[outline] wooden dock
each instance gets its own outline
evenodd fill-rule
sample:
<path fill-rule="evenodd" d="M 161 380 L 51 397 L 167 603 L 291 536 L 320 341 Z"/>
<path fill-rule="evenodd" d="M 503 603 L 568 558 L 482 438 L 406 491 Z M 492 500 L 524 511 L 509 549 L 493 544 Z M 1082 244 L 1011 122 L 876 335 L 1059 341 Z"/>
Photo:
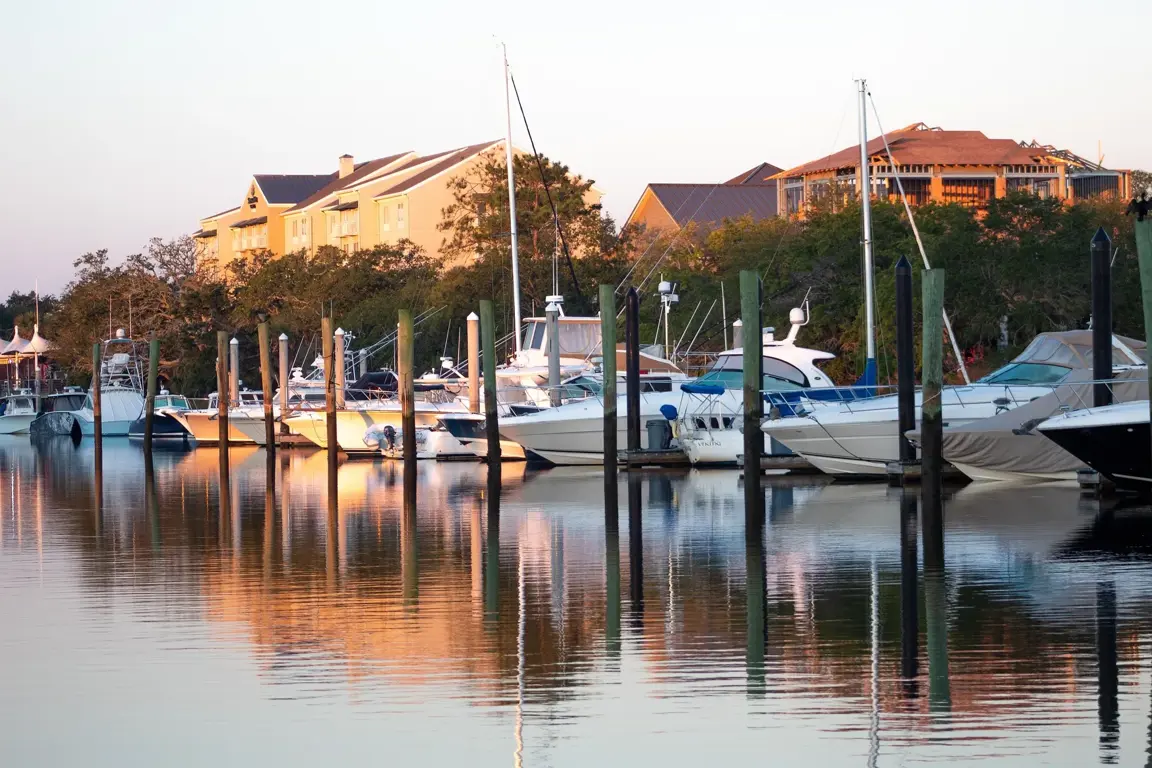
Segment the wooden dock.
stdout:
<path fill-rule="evenodd" d="M 689 468 L 691 464 L 685 452 L 677 448 L 672 449 L 656 450 L 622 451 L 620 464 L 626 469 L 646 467 L 671 468 Z"/>

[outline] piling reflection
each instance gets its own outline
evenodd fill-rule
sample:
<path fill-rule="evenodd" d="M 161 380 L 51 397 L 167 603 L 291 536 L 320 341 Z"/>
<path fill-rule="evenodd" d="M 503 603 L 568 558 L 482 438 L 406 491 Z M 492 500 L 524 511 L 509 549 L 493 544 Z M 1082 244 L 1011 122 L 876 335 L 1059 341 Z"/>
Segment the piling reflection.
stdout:
<path fill-rule="evenodd" d="M 510 464 L 490 473 L 481 465 L 420 463 L 411 500 L 399 463 L 344 461 L 330 484 L 324 454 L 292 449 L 279 452 L 271 466 L 263 452 L 233 451 L 231 483 L 220 487 L 216 450 L 155 455 L 152 472 L 141 472 L 140 453 L 109 439 L 101 478 L 89 446 L 35 449 L 0 444 L 0 573 L 8 590 L 20 590 L 22 569 L 44 567 L 51 589 L 85 606 L 116 600 L 124 621 L 148 620 L 150 637 L 170 633 L 174 642 L 132 650 L 140 664 L 163 663 L 173 646 L 207 648 L 251 666 L 258 698 L 389 713 L 389 723 L 419 728 L 405 713 L 435 720 L 434 705 L 499 724 L 500 753 L 539 763 L 580 727 L 595 729 L 600 701 L 625 702 L 636 733 L 623 748 L 631 759 L 655 722 L 686 731 L 701 725 L 738 741 L 747 726 L 779 726 L 784 744 L 814 731 L 836 734 L 826 753 L 884 764 L 893 744 L 913 757 L 972 762 L 984 755 L 1060 755 L 1050 741 L 1016 736 L 1016 728 L 1089 735 L 1091 755 L 1067 756 L 1079 764 L 1119 756 L 1120 694 L 1139 678 L 1140 636 L 1152 630 L 1152 609 L 1140 598 L 1152 584 L 1152 561 L 1134 542 L 1152 541 L 1152 512 L 1127 513 L 1110 522 L 1086 518 L 1068 490 L 962 491 L 948 502 L 948 520 L 938 539 L 916 523 L 916 498 L 880 487 L 768 481 L 764 528 L 746 529 L 736 472 L 627 473 L 628 551 L 621 553 L 620 515 L 600 503 L 604 477 L 586 468 L 540 471 Z M 629 558 L 629 604 L 623 604 L 622 558 Z M 924 535 L 923 590 L 919 593 L 918 534 Z M 77 634 L 86 642 L 104 642 L 97 632 Z M 138 714 L 129 698 L 120 715 Z"/>

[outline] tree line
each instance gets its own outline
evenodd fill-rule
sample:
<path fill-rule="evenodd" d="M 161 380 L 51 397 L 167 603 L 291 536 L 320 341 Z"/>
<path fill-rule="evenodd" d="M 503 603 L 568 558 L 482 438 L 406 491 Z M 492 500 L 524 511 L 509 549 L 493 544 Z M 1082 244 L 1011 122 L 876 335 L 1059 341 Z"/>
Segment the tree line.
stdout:
<path fill-rule="evenodd" d="M 463 351 L 465 319 L 483 297 L 496 301 L 499 336 L 512 331 L 512 290 L 505 165 L 496 158 L 450 183 L 454 199 L 442 212 L 442 257 L 436 260 L 409 242 L 346 253 L 332 247 L 277 256 L 266 252 L 222 265 L 202 257 L 193 239 L 152 240 L 144 251 L 117 261 L 103 249 L 76 258 L 75 275 L 59 297 L 40 297 L 41 331 L 57 345 L 55 359 L 76 383 L 86 384 L 91 373 L 91 345 L 119 326 L 141 339 L 154 333 L 161 343 L 161 374 L 173 390 L 198 397 L 215 388 L 216 330 L 226 330 L 241 341 L 243 380 L 259 382 L 255 324 L 267 317 L 274 334 L 289 334 L 294 364 L 307 368 L 317 353 L 320 321 L 326 314 L 355 338 L 354 349 L 393 333 L 399 308 L 430 313 L 417 329 L 417 363 L 426 370 Z M 525 317 L 540 314 L 556 283 L 565 297 L 567 314 L 596 314 L 596 284 L 606 283 L 622 287 L 637 286 L 642 294 L 641 339 L 655 339 L 660 326 L 656 285 L 661 278 L 678 282 L 681 303 L 672 316 L 671 335 L 681 350 L 712 351 L 722 348 L 721 285 L 727 298 L 727 324 L 739 315 L 738 272 L 755 269 L 764 279 L 764 322 L 785 329 L 789 309 L 808 299 L 811 312 L 799 343 L 839 355 L 827 369 L 839 383 L 849 383 L 862 367 L 864 318 L 860 207 L 815 201 L 806 219 L 736 219 L 666 234 L 619 226 L 589 199 L 592 182 L 575 175 L 564 164 L 529 156 L 516 158 L 521 293 Z M 915 209 L 915 221 L 932 265 L 947 270 L 946 304 L 968 365 L 982 371 L 1042 331 L 1087 327 L 1090 309 L 1089 241 L 1101 225 L 1113 242 L 1114 321 L 1117 332 L 1144 338 L 1133 226 L 1122 201 L 1097 200 L 1068 204 L 1016 192 L 977 211 L 956 205 L 927 204 Z M 909 257 L 917 276 L 922 268 L 912 227 L 902 206 L 879 200 L 872 205 L 880 376 L 895 376 L 894 265 L 901 255 Z M 31 295 L 14 293 L 0 308 L 2 327 L 30 327 Z M 384 349 L 370 361 L 373 368 L 391 367 L 394 350 Z M 998 348 L 1006 327 L 1009 351 Z"/>

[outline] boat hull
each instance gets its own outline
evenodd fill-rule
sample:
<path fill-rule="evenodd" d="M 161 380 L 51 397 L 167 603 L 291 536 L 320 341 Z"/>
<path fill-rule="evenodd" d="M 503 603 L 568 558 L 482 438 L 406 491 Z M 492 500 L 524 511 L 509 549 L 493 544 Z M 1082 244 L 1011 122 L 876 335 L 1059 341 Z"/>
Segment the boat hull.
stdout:
<path fill-rule="evenodd" d="M 1077 414 L 1069 414 L 1068 418 L 1053 419 L 1037 427 L 1042 434 L 1098 472 L 1112 480 L 1118 487 L 1147 494 L 1152 492 L 1152 455 L 1148 450 L 1150 431 L 1146 400 L 1139 405 L 1143 418 L 1118 420 L 1112 423 L 1102 423 L 1093 416 L 1103 413 L 1106 409 L 1100 409 L 1086 418 L 1079 418 Z"/>
<path fill-rule="evenodd" d="M 16 415 L 8 415 L 0 416 L 0 435 L 5 435 L 28 434 L 32 421 L 36 418 L 36 414 L 20 414 Z"/>
<path fill-rule="evenodd" d="M 159 443 L 175 446 L 190 447 L 194 444 L 193 438 L 178 420 L 169 414 L 156 413 L 153 418 L 152 439 L 154 443 Z M 145 436 L 145 418 L 139 418 L 131 423 L 128 432 L 128 438 L 132 441 L 143 441 Z"/>
<path fill-rule="evenodd" d="M 480 414 L 454 414 L 447 417 L 441 417 L 440 422 L 450 434 L 475 456 L 486 459 L 488 452 L 485 417 Z M 503 439 L 499 441 L 502 460 L 525 460 L 526 456 L 522 446 L 512 441 Z"/>
<path fill-rule="evenodd" d="M 219 445 L 219 428 L 218 413 L 214 411 L 198 410 L 173 414 L 173 418 L 179 422 L 195 440 L 199 445 Z M 236 427 L 230 414 L 228 429 L 228 443 L 249 444 L 254 443 L 253 439 Z"/>
<path fill-rule="evenodd" d="M 348 454 L 365 454 L 379 452 L 379 445 L 373 441 L 366 443 L 365 438 L 372 427 L 391 426 L 398 430 L 401 426 L 402 416 L 398 409 L 387 409 L 340 410 L 336 412 L 337 438 L 338 448 Z M 295 415 L 285 421 L 291 430 L 303 436 L 321 448 L 327 448 L 327 417 L 325 411 L 310 411 Z M 415 420 L 417 428 L 431 428 L 437 426 L 440 411 L 416 409 Z"/>
<path fill-rule="evenodd" d="M 982 467 L 949 461 L 950 464 L 974 482 L 1046 483 L 1051 482 L 1068 482 L 1077 480 L 1077 472 L 1025 472 L 1003 471 L 988 467 Z"/>

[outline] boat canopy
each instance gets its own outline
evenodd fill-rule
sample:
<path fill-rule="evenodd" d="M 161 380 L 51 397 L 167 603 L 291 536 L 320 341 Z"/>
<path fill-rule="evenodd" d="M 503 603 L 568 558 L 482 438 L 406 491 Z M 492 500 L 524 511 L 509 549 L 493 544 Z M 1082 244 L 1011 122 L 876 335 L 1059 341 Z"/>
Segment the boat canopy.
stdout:
<path fill-rule="evenodd" d="M 1093 368 L 1092 339 L 1092 330 L 1075 330 L 1071 331 L 1040 333 L 1011 363 L 1030 363 L 1056 365 L 1074 369 L 1089 369 Z M 1139 365 L 1145 363 L 1147 355 L 1146 342 L 1113 334 L 1112 365 Z"/>

